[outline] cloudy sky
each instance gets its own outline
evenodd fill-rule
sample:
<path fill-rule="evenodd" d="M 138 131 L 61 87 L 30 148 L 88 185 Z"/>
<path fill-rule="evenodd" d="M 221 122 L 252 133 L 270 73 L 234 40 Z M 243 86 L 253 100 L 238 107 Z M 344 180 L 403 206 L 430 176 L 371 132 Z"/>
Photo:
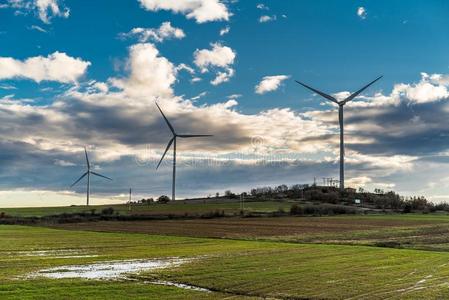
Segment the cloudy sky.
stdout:
<path fill-rule="evenodd" d="M 180 140 L 178 144 L 178 197 L 201 196 L 227 190 L 244 191 L 256 186 L 313 182 L 313 177 L 338 177 L 338 117 L 336 107 L 293 82 L 298 79 L 341 99 L 380 75 L 385 77 L 345 107 L 347 185 L 369 189 L 394 190 L 405 195 L 423 195 L 435 201 L 449 200 L 449 3 L 445 1 L 343 1 L 161 0 L 91 1 L 87 4 L 72 0 L 0 0 L 0 206 L 65 205 L 84 203 L 85 182 L 72 189 L 68 187 L 85 171 L 83 147 L 87 148 L 96 171 L 113 178 L 112 183 L 96 177 L 92 183 L 93 203 L 124 202 L 128 188 L 132 187 L 137 198 L 169 194 L 171 181 L 170 155 L 158 171 L 154 169 L 171 135 L 155 105 L 156 99 L 178 132 L 188 134 L 214 134 L 212 138 Z"/>

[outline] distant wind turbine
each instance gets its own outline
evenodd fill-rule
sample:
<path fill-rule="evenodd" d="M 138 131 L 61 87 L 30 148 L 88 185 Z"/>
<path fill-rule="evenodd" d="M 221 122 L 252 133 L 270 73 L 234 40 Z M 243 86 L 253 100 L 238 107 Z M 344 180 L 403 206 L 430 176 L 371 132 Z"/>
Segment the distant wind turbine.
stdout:
<path fill-rule="evenodd" d="M 87 151 L 85 146 L 84 151 L 85 149 L 85 155 L 87 167 L 87 171 L 77 180 L 69 187 L 73 187 L 74 186 L 86 176 L 87 176 L 87 206 L 89 206 L 90 188 L 90 176 L 91 174 L 96 176 L 105 178 L 109 180 L 113 180 L 112 179 L 106 176 L 100 174 L 93 171 L 91 171 L 91 166 L 89 161 Z"/>
<path fill-rule="evenodd" d="M 177 134 L 172 126 L 157 103 L 155 104 L 158 108 L 173 135 L 173 136 L 168 143 L 164 153 L 163 154 L 156 168 L 157 169 L 158 169 L 171 145 L 173 144 L 173 164 L 172 185 L 172 200 L 176 200 L 175 196 L 176 176 L 176 140 L 178 137 L 181 138 L 186 138 L 205 137 L 209 137 L 213 135 L 202 135 L 194 134 L 196 135 Z"/>
<path fill-rule="evenodd" d="M 352 100 L 370 86 L 383 77 L 382 75 L 349 96 L 343 100 L 339 101 L 334 97 L 324 93 L 296 80 L 295 81 L 299 84 L 319 95 L 337 104 L 339 108 L 339 114 L 340 136 L 340 190 L 344 192 L 344 157 L 345 153 L 344 148 L 344 123 L 343 108 L 345 104 Z"/>

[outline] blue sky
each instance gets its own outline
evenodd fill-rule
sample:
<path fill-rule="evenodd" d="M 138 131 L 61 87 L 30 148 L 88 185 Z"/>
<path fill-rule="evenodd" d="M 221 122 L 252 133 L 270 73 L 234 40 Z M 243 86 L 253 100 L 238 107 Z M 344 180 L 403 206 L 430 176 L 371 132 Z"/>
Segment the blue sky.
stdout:
<path fill-rule="evenodd" d="M 449 81 L 449 3 L 445 1 L 260 1 L 181 0 L 173 2 L 157 0 L 95 1 L 84 2 L 65 0 L 0 0 L 0 117 L 3 129 L 0 206 L 81 203 L 83 196 L 83 185 L 71 191 L 68 187 L 83 169 L 82 146 L 87 145 L 100 170 L 117 179 L 112 186 L 99 180 L 94 191 L 98 202 L 119 201 L 122 193 L 132 184 L 138 196 L 155 196 L 169 193 L 170 167 L 155 172 L 154 163 L 170 137 L 153 105 L 156 96 L 175 124 L 187 132 L 208 131 L 216 136 L 212 141 L 190 141 L 183 143 L 180 160 L 196 162 L 179 169 L 178 191 L 181 197 L 207 194 L 227 189 L 246 190 L 257 185 L 308 182 L 315 177 L 338 176 L 336 109 L 296 84 L 292 79 L 299 79 L 329 93 L 353 91 L 380 75 L 385 77 L 368 90 L 348 108 L 347 169 L 351 185 L 375 188 L 394 189 L 407 195 L 422 194 L 436 201 L 449 200 L 449 186 L 444 186 L 447 147 L 445 123 Z M 425 179 L 422 175 L 430 167 L 435 171 Z M 268 156 L 277 164 L 260 163 Z"/>

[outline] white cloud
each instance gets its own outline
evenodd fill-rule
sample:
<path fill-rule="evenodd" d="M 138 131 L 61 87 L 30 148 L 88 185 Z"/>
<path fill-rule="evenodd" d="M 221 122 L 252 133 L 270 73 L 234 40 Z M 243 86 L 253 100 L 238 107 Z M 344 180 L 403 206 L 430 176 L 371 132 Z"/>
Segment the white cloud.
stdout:
<path fill-rule="evenodd" d="M 142 96 L 146 97 L 155 96 L 171 96 L 173 92 L 171 85 L 176 81 L 176 67 L 167 59 L 159 55 L 158 49 L 152 43 L 147 43 L 143 44 L 137 44 L 130 47 L 130 55 L 127 63 L 127 67 L 130 71 L 129 78 L 121 79 L 114 78 L 110 80 L 113 85 L 124 90 L 129 96 Z"/>
<path fill-rule="evenodd" d="M 59 159 L 55 159 L 54 162 L 55 165 L 63 167 L 75 166 L 76 164 L 73 163 L 68 161 Z"/>
<path fill-rule="evenodd" d="M 440 85 L 449 86 L 449 75 L 439 74 L 433 74 L 429 75 L 425 73 L 422 73 L 422 76 L 429 79 L 432 83 Z"/>
<path fill-rule="evenodd" d="M 201 50 L 197 49 L 194 54 L 194 63 L 200 68 L 203 73 L 208 71 L 209 66 L 226 67 L 234 63 L 235 58 L 237 54 L 229 47 L 223 46 L 219 43 L 211 43 L 212 48 L 211 50 L 207 49 L 203 49 Z"/>
<path fill-rule="evenodd" d="M 68 18 L 70 14 L 70 10 L 66 7 L 60 4 L 60 0 L 6 0 L 6 3 L 2 4 L 1 8 L 11 8 L 16 10 L 16 14 L 26 14 L 34 10 L 43 23 L 49 24 L 51 19 L 54 17 L 59 17 Z"/>
<path fill-rule="evenodd" d="M 9 57 L 0 57 L 0 79 L 27 78 L 37 82 L 46 81 L 54 81 L 64 83 L 76 83 L 80 77 L 84 75 L 91 63 L 80 58 L 73 58 L 64 53 L 59 52 L 55 52 L 46 57 L 40 56 L 32 57 L 22 61 Z"/>
<path fill-rule="evenodd" d="M 184 14 L 189 19 L 195 19 L 197 23 L 201 23 L 213 21 L 228 21 L 231 14 L 225 4 L 218 0 L 138 0 L 144 8 L 151 11 L 166 10 L 170 10 L 176 13 Z"/>
<path fill-rule="evenodd" d="M 229 47 L 221 45 L 220 43 L 211 43 L 212 49 L 203 49 L 201 50 L 197 49 L 194 53 L 194 64 L 200 69 L 202 73 L 206 73 L 212 68 L 219 68 L 224 69 L 216 72 L 216 78 L 211 81 L 212 85 L 217 85 L 228 81 L 234 75 L 235 71 L 231 66 L 234 62 L 236 55 L 235 51 Z"/>
<path fill-rule="evenodd" d="M 16 87 L 12 85 L 4 84 L 5 85 L 0 85 L 0 89 L 7 90 L 14 90 L 18 89 Z"/>
<path fill-rule="evenodd" d="M 277 17 L 276 15 L 271 16 L 267 15 L 264 15 L 260 17 L 259 20 L 260 23 L 264 23 L 274 21 L 278 18 Z"/>
<path fill-rule="evenodd" d="M 183 30 L 179 28 L 173 27 L 170 22 L 163 22 L 159 28 L 134 28 L 129 32 L 120 34 L 120 36 L 126 38 L 126 37 L 135 36 L 139 39 L 139 41 L 143 43 L 148 41 L 161 42 L 168 39 L 181 39 L 185 37 L 185 34 Z"/>
<path fill-rule="evenodd" d="M 403 95 L 412 102 L 419 103 L 438 101 L 449 97 L 449 92 L 447 87 L 448 83 L 448 77 L 440 74 L 434 74 L 430 75 L 426 73 L 421 73 L 421 81 L 415 84 L 399 84 L 395 85 L 392 94 L 397 96 Z"/>
<path fill-rule="evenodd" d="M 229 81 L 231 77 L 233 77 L 235 73 L 234 69 L 230 68 L 227 68 L 223 71 L 221 71 L 217 72 L 216 76 L 211 82 L 212 85 L 218 85 L 222 83 L 227 82 Z"/>
<path fill-rule="evenodd" d="M 231 27 L 227 26 L 226 27 L 221 29 L 219 33 L 220 35 L 221 36 L 222 36 L 230 32 L 230 28 Z"/>
<path fill-rule="evenodd" d="M 274 91 L 278 89 L 284 80 L 288 79 L 291 76 L 283 75 L 277 75 L 275 76 L 267 76 L 263 77 L 262 81 L 255 87 L 255 92 L 258 94 L 264 94 L 268 92 Z"/>
<path fill-rule="evenodd" d="M 365 19 L 367 17 L 367 13 L 365 8 L 363 7 L 358 7 L 357 12 L 357 14 L 361 19 Z"/>
<path fill-rule="evenodd" d="M 256 8 L 262 10 L 269 10 L 269 6 L 268 8 L 265 4 L 262 3 L 260 3 L 256 5 Z"/>
<path fill-rule="evenodd" d="M 195 70 L 191 67 L 183 63 L 179 64 L 176 68 L 177 73 L 178 72 L 184 70 L 188 72 L 189 74 L 193 75 L 195 74 Z"/>
<path fill-rule="evenodd" d="M 47 29 L 46 31 L 45 29 L 41 27 L 36 25 L 32 25 L 30 28 L 31 30 L 35 30 L 43 33 L 47 33 Z"/>
<path fill-rule="evenodd" d="M 203 92 L 202 92 L 196 96 L 195 96 L 189 99 L 192 101 L 195 101 L 207 95 L 207 92 L 205 91 Z"/>
<path fill-rule="evenodd" d="M 38 11 L 39 18 L 45 23 L 50 23 L 50 19 L 55 16 L 63 17 L 65 18 L 69 17 L 70 12 L 68 8 L 63 8 L 61 9 L 59 5 L 58 0 L 35 0 L 35 5 Z"/>
<path fill-rule="evenodd" d="M 92 85 L 97 91 L 101 92 L 106 93 L 109 91 L 109 87 L 108 87 L 107 83 L 101 82 L 96 82 Z"/>

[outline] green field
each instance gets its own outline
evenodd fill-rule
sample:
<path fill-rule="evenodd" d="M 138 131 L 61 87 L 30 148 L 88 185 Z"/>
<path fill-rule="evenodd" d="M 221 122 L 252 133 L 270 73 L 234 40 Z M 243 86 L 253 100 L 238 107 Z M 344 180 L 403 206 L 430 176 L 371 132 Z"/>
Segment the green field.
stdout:
<path fill-rule="evenodd" d="M 0 299 L 122 299 L 127 298 L 148 299 L 243 299 L 247 297 L 289 299 L 440 299 L 449 298 L 449 252 L 395 249 L 359 246 L 290 243 L 278 241 L 259 241 L 167 236 L 132 233 L 107 233 L 5 225 L 0 227 L 0 271 Z M 31 272 L 50 267 L 89 263 L 103 261 L 142 258 L 161 258 L 166 257 L 184 257 L 197 259 L 178 267 L 133 275 L 134 281 L 102 281 L 75 279 L 27 279 L 23 277 Z M 144 283 L 150 280 L 164 280 L 192 285 L 213 290 L 209 293 Z M 33 257 L 30 253 L 43 250 L 48 251 L 76 251 L 86 255 L 82 257 L 61 257 L 54 254 Z"/>
<path fill-rule="evenodd" d="M 119 205 L 81 206 L 49 207 L 36 207 L 14 208 L 0 208 L 0 212 L 3 212 L 8 215 L 13 216 L 31 217 L 32 216 L 44 216 L 65 213 L 71 213 L 90 212 L 95 209 L 98 213 L 103 209 L 111 207 L 117 212 L 121 214 L 163 214 L 170 213 L 174 214 L 195 213 L 201 213 L 212 212 L 218 210 L 222 210 L 226 213 L 238 213 L 241 209 L 240 202 L 228 203 L 224 202 L 218 203 L 207 203 L 207 199 L 205 203 L 186 204 L 180 203 L 161 204 L 141 205 L 132 205 L 130 212 L 128 205 L 124 204 Z M 259 212 L 271 212 L 279 210 L 281 208 L 288 211 L 293 203 L 276 201 L 261 201 L 259 202 L 245 202 L 244 207 L 246 211 Z"/>

